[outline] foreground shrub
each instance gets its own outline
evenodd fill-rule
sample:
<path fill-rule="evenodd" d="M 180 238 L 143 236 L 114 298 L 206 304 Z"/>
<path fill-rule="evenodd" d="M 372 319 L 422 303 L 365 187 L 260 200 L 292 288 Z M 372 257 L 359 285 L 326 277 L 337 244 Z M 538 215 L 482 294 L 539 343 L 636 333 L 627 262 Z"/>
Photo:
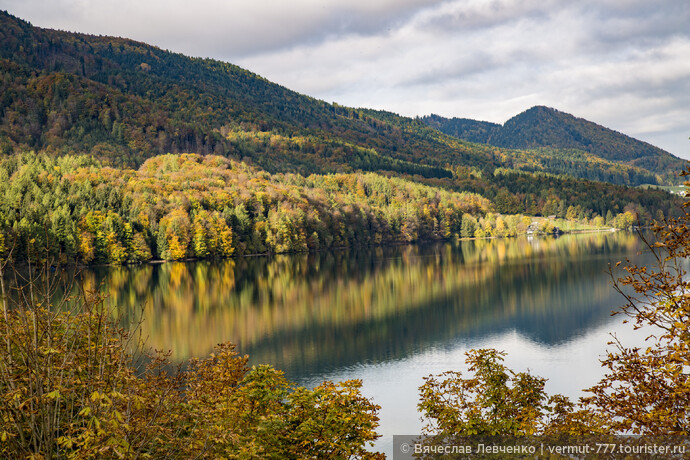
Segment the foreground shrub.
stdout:
<path fill-rule="evenodd" d="M 186 372 L 171 365 L 163 353 L 143 354 L 141 339 L 120 327 L 97 294 L 85 292 L 76 297 L 58 296 L 56 279 L 47 264 L 41 271 L 22 278 L 15 272 L 11 290 L 2 283 L 3 312 L 0 321 L 0 455 L 10 458 L 274 458 L 380 458 L 364 449 L 377 437 L 378 407 L 360 394 L 361 381 L 349 381 L 337 384 L 325 382 L 312 390 L 296 386 L 286 380 L 281 372 L 267 366 L 248 368 L 246 356 L 239 356 L 232 344 L 220 344 L 208 359 L 191 361 Z M 61 286 L 60 292 L 71 292 L 70 287 Z"/>

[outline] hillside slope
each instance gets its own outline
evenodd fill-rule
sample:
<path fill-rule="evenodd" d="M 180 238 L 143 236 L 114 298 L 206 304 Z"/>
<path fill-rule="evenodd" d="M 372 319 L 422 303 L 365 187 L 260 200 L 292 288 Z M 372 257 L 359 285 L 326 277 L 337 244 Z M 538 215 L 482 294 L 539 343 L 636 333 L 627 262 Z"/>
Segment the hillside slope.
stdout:
<path fill-rule="evenodd" d="M 458 146 L 451 147 L 431 136 L 420 137 L 417 132 L 402 131 L 374 118 L 364 118 L 355 110 L 325 103 L 284 88 L 236 66 L 214 60 L 190 58 L 141 43 L 119 38 L 84 35 L 37 28 L 6 13 L 0 13 L 0 70 L 2 74 L 2 122 L 0 126 L 0 149 L 5 152 L 29 149 L 91 153 L 119 164 L 133 166 L 156 154 L 184 152 L 212 153 L 248 157 L 262 167 L 276 172 L 284 170 L 303 173 L 322 172 L 347 172 L 353 169 L 386 170 L 446 178 L 450 173 L 438 170 L 447 164 L 460 163 L 480 168 L 496 166 L 490 156 Z M 266 139 L 237 139 L 237 132 L 267 132 L 288 138 L 299 137 L 298 144 L 288 146 L 291 156 L 279 155 L 265 148 Z M 427 129 L 420 123 L 416 131 Z M 425 156 L 421 150 L 434 153 Z"/>

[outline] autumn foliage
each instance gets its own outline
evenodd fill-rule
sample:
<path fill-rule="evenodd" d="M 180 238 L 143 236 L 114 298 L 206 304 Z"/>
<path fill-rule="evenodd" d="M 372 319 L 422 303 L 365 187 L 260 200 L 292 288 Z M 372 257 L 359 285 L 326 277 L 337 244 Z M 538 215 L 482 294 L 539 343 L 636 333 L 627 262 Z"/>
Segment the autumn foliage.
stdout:
<path fill-rule="evenodd" d="M 687 436 L 690 430 L 690 283 L 687 278 L 687 258 L 690 254 L 690 215 L 686 211 L 682 217 L 667 219 L 654 225 L 654 239 L 646 242 L 656 261 L 655 266 L 637 266 L 629 262 L 623 267 L 627 274 L 617 279 L 612 273 L 615 288 L 626 300 L 619 312 L 638 329 L 648 332 L 647 348 L 629 348 L 614 337 L 612 349 L 602 363 L 607 372 L 598 383 L 585 391 L 587 396 L 574 403 L 562 395 L 549 396 L 544 389 L 545 379 L 526 373 L 516 373 L 502 365 L 504 353 L 491 349 L 470 351 L 467 355 L 470 375 L 465 376 L 458 372 L 449 372 L 436 376 L 429 376 L 420 388 L 421 399 L 418 407 L 426 420 L 425 433 L 443 436 L 492 435 L 606 435 L 627 434 Z"/>
<path fill-rule="evenodd" d="M 647 244 L 656 257 L 656 267 L 639 266 L 629 263 L 625 266 L 626 275 L 616 281 L 615 287 L 627 300 L 620 312 L 638 329 L 649 331 L 647 348 L 629 348 L 615 340 L 615 351 L 609 353 L 603 364 L 607 369 L 607 374 L 598 384 L 589 390 L 593 395 L 585 400 L 610 421 L 610 429 L 638 434 L 661 434 L 688 435 L 690 430 L 690 283 L 687 278 L 687 259 L 690 254 L 690 214 L 686 212 L 683 216 L 657 223 L 654 228 L 656 238 Z"/>
<path fill-rule="evenodd" d="M 191 362 L 185 370 L 170 364 L 165 353 L 145 354 L 137 335 L 120 327 L 97 294 L 83 291 L 78 298 L 56 296 L 55 277 L 43 269 L 25 276 L 16 273 L 8 291 L 3 293 L 3 315 L 0 319 L 0 455 L 9 458 L 226 458 L 230 459 L 349 458 L 380 458 L 366 449 L 376 437 L 378 407 L 360 393 L 361 381 L 353 380 L 339 383 L 325 382 L 313 389 L 296 386 L 285 379 L 282 372 L 268 366 L 248 367 L 247 356 L 240 356 L 232 344 L 220 344 L 208 358 Z"/>
<path fill-rule="evenodd" d="M 79 155 L 54 157 L 38 154 L 26 154 L 2 158 L 0 165 L 0 230 L 6 241 L 16 241 L 15 259 L 26 260 L 34 256 L 36 247 L 48 247 L 60 263 L 113 264 L 139 263 L 154 259 L 221 258 L 234 255 L 310 251 L 336 247 L 429 241 L 458 237 L 508 237 L 526 232 L 534 218 L 519 214 L 518 199 L 507 193 L 499 194 L 491 201 L 475 193 L 453 191 L 408 180 L 371 173 L 317 175 L 271 174 L 246 164 L 218 156 L 193 154 L 163 155 L 146 160 L 138 170 L 105 166 L 92 158 Z M 588 213 L 581 205 L 565 207 L 565 201 L 553 199 L 533 203 L 534 209 L 594 226 L 630 226 L 636 218 L 645 218 L 643 209 L 630 203 L 618 214 L 588 218 Z M 527 184 L 503 171 L 494 178 L 517 187 Z M 515 214 L 498 214 L 496 208 L 509 210 Z M 545 176 L 544 183 L 556 179 Z"/>
<path fill-rule="evenodd" d="M 476 194 L 453 192 L 397 178 L 390 178 L 370 173 L 301 176 L 290 174 L 270 174 L 242 163 L 211 155 L 182 154 L 159 156 L 148 160 L 137 170 L 106 167 L 85 156 L 63 156 L 55 159 L 44 155 L 20 155 L 0 161 L 0 175 L 6 179 L 0 185 L 0 191 L 6 198 L 0 202 L 0 229 L 8 240 L 16 240 L 15 256 L 20 260 L 30 258 L 33 246 L 48 247 L 65 262 L 122 264 L 156 259 L 215 258 L 251 253 L 272 253 L 314 250 L 332 247 L 441 239 L 460 234 L 464 214 L 481 218 L 491 210 L 489 201 Z"/>

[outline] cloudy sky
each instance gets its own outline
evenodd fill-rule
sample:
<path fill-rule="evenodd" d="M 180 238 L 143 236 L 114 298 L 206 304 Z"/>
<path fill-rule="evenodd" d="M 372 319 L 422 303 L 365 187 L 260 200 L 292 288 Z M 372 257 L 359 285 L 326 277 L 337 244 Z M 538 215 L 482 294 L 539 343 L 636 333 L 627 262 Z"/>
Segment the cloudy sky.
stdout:
<path fill-rule="evenodd" d="M 434 114 L 501 122 L 534 105 L 546 105 L 582 117 L 649 142 L 687 159 L 690 154 L 690 0 L 227 0 L 0 0 L 0 8 L 42 27 L 132 38 L 178 52 L 232 62 L 282 85 L 317 98 L 350 106 L 384 109 L 408 116 Z"/>

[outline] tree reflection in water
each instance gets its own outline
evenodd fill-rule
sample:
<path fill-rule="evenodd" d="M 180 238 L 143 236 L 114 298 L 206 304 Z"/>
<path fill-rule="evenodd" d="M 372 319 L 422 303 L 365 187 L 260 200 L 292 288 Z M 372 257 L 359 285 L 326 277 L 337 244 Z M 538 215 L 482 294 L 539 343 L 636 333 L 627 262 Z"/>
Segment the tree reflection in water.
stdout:
<path fill-rule="evenodd" d="M 307 254 L 248 257 L 227 260 L 100 268 L 82 272 L 87 287 L 101 286 L 126 320 L 133 318 L 143 304 L 143 332 L 152 348 L 171 349 L 175 360 L 206 356 L 216 343 L 231 340 L 256 363 L 270 363 L 294 378 L 357 364 L 399 359 L 462 337 L 471 338 L 513 329 L 541 343 L 556 344 L 604 321 L 619 302 L 606 275 L 607 263 L 621 260 L 642 250 L 637 236 L 619 231 L 615 234 L 568 235 L 558 238 L 522 238 L 447 242 L 442 244 L 367 248 Z"/>

